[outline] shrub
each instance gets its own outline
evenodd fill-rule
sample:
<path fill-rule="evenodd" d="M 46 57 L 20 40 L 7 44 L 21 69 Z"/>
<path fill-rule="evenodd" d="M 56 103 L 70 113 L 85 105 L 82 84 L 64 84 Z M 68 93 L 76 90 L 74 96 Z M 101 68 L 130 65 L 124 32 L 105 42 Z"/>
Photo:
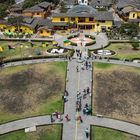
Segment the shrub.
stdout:
<path fill-rule="evenodd" d="M 131 44 L 134 50 L 137 50 L 139 46 L 139 42 L 135 40 L 135 42 L 134 40 Z"/>

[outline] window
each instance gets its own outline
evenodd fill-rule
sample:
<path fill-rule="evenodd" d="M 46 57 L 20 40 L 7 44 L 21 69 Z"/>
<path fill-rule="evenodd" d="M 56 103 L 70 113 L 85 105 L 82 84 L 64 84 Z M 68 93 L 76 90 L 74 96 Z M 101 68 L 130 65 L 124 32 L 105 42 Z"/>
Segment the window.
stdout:
<path fill-rule="evenodd" d="M 60 18 L 60 21 L 65 21 L 65 18 Z"/>
<path fill-rule="evenodd" d="M 79 17 L 78 20 L 78 22 L 85 22 L 85 18 L 83 17 Z"/>
<path fill-rule="evenodd" d="M 110 27 L 107 28 L 110 30 Z"/>
<path fill-rule="evenodd" d="M 71 18 L 71 21 L 75 21 L 75 18 Z"/>
<path fill-rule="evenodd" d="M 37 13 L 37 15 L 40 15 L 40 13 Z"/>
<path fill-rule="evenodd" d="M 90 17 L 89 20 L 89 21 L 93 21 L 95 19 Z"/>
<path fill-rule="evenodd" d="M 43 32 L 43 30 L 40 30 L 41 35 Z"/>
<path fill-rule="evenodd" d="M 133 19 L 135 16 L 135 14 L 133 14 Z"/>

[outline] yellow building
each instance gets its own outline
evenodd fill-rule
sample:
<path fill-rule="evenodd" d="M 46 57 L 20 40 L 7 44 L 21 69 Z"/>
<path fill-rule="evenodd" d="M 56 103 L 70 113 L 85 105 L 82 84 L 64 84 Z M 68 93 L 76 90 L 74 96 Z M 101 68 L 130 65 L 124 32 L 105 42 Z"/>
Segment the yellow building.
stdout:
<path fill-rule="evenodd" d="M 7 25 L 5 29 L 5 32 L 15 32 L 17 29 L 15 26 L 11 25 Z"/>
<path fill-rule="evenodd" d="M 20 28 L 20 32 L 24 33 L 33 34 L 34 32 L 34 28 L 27 26 L 21 25 Z"/>
<path fill-rule="evenodd" d="M 23 11 L 23 15 L 25 16 L 41 18 L 45 18 L 49 15 L 51 11 L 54 7 L 55 6 L 51 3 L 47 2 L 43 2 L 41 3 L 40 3 L 32 7 L 28 8 Z"/>
<path fill-rule="evenodd" d="M 90 30 L 98 32 L 103 31 L 109 31 L 113 24 L 113 18 L 112 13 L 108 12 L 102 12 L 97 11 L 93 8 L 90 6 L 82 5 L 79 5 L 75 6 L 66 13 L 62 13 L 56 14 L 56 13 L 52 15 L 52 22 L 55 30 L 56 29 L 73 29 L 71 28 L 86 30 Z"/>
<path fill-rule="evenodd" d="M 136 9 L 134 10 L 132 10 L 129 14 L 129 20 L 128 21 L 134 22 L 138 23 L 138 24 L 140 28 L 140 10 Z"/>
<path fill-rule="evenodd" d="M 52 29 L 49 29 L 48 26 L 43 26 L 45 27 L 42 27 L 38 29 L 38 33 L 40 37 L 49 37 L 53 34 Z"/>

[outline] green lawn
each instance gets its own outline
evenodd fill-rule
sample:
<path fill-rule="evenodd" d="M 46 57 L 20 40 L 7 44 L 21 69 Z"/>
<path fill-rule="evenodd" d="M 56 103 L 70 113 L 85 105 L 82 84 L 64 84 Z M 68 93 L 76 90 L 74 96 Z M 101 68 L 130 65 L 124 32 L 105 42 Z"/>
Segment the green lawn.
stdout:
<path fill-rule="evenodd" d="M 0 75 L 7 77 L 10 75 L 12 75 L 28 69 L 34 68 L 37 71 L 41 71 L 40 73 L 44 75 L 43 77 L 45 77 L 44 73 L 48 79 L 52 79 L 56 78 L 56 80 L 59 78 L 61 82 L 61 84 L 59 85 L 63 86 L 59 89 L 58 87 L 51 88 L 49 88 L 54 86 L 52 85 L 55 84 L 57 86 L 59 86 L 57 82 L 56 83 L 51 83 L 50 81 L 50 85 L 48 90 L 46 92 L 45 87 L 44 89 L 45 91 L 44 92 L 45 94 L 39 94 L 40 96 L 44 96 L 46 93 L 49 92 L 48 96 L 46 99 L 42 99 L 36 103 L 30 104 L 34 107 L 32 108 L 26 108 L 26 111 L 24 111 L 21 113 L 14 113 L 4 108 L 0 107 L 0 124 L 10 121 L 22 118 L 26 118 L 26 117 L 42 115 L 50 114 L 56 111 L 63 113 L 63 109 L 64 103 L 62 99 L 62 94 L 63 96 L 65 88 L 66 70 L 67 64 L 64 62 L 51 62 L 53 63 L 37 64 L 33 65 L 19 66 L 10 68 L 2 69 L 4 70 L 0 71 Z M 20 92 L 20 87 L 17 87 L 17 92 L 19 92 L 19 95 L 17 98 L 15 94 L 17 101 L 19 96 L 21 96 L 23 95 L 25 99 L 23 100 L 25 103 L 23 105 L 27 103 L 28 102 L 27 106 L 30 102 L 36 102 L 35 98 L 36 99 L 38 100 L 38 96 L 35 94 L 38 94 L 37 90 L 39 89 L 33 90 L 35 89 L 31 90 L 30 96 L 33 96 L 29 98 L 28 97 L 28 93 L 27 95 L 23 93 L 21 93 Z M 4 85 L 0 83 L 0 88 L 3 93 L 9 92 L 12 93 L 8 95 L 11 99 L 11 96 L 13 96 L 15 92 L 14 92 L 13 88 L 9 89 L 9 91 L 5 91 L 5 86 L 2 86 Z M 42 86 L 42 90 L 43 88 L 43 86 L 46 87 L 46 85 L 42 85 L 39 82 L 38 84 L 40 88 Z M 0 100 L 2 100 L 1 98 L 3 97 L 2 92 L 0 92 Z M 34 83 L 31 82 L 34 88 Z M 37 83 L 38 82 L 35 82 L 35 87 Z M 26 89 L 25 92 L 27 91 Z M 57 91 L 58 89 L 58 93 Z"/>
<path fill-rule="evenodd" d="M 40 42 L 33 42 L 34 46 L 33 44 L 33 47 L 31 47 L 31 43 L 27 42 L 19 41 L 18 42 L 14 41 L 8 41 L 8 43 L 5 41 L 0 41 L 0 47 L 2 47 L 4 51 L 2 52 L 0 52 L 0 57 L 5 57 L 5 59 L 20 58 L 34 56 L 39 56 L 38 53 L 42 53 L 39 55 L 49 55 L 51 54 L 46 54 L 46 52 L 47 50 L 52 48 L 56 48 L 57 47 L 53 46 L 52 42 L 50 42 L 49 41 L 48 46 L 44 47 L 45 46 L 44 44 L 46 43 Z M 11 46 L 16 48 L 14 49 L 10 49 L 9 50 L 8 45 L 12 45 Z M 66 52 L 69 53 L 70 53 L 70 51 Z"/>
<path fill-rule="evenodd" d="M 96 63 L 95 61 L 94 66 L 94 67 L 98 68 L 105 69 L 109 68 L 113 66 L 113 64 L 103 63 Z"/>
<path fill-rule="evenodd" d="M 93 126 L 92 127 L 91 136 L 92 136 L 91 140 L 138 140 L 138 137 L 124 133 L 119 131 L 106 128 L 99 127 Z"/>
<path fill-rule="evenodd" d="M 106 49 L 115 51 L 116 53 L 117 54 L 111 57 L 116 58 L 123 59 L 126 58 L 127 59 L 140 58 L 140 49 L 138 50 L 134 50 L 131 45 L 130 43 L 111 43 L 111 45 L 109 45 Z"/>
<path fill-rule="evenodd" d="M 3 135 L 0 136 L 0 140 L 61 140 L 61 137 L 62 133 L 61 135 L 62 126 L 60 125 L 49 125 L 47 126 L 43 126 L 37 127 L 37 131 L 36 132 L 24 133 L 24 130 L 21 130 L 13 132 Z"/>

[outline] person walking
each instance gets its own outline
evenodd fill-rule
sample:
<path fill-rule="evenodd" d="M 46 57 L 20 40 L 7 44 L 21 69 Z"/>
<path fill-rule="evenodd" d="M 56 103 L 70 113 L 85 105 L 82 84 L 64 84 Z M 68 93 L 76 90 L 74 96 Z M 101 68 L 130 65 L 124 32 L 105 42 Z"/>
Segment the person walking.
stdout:
<path fill-rule="evenodd" d="M 82 124 L 83 122 L 83 120 L 81 116 L 79 116 L 78 119 Z"/>
<path fill-rule="evenodd" d="M 78 73 L 79 71 L 79 69 L 77 65 L 76 69 Z"/>
<path fill-rule="evenodd" d="M 89 136 L 89 131 L 87 127 L 85 130 L 86 138 L 90 137 Z"/>
<path fill-rule="evenodd" d="M 50 117 L 51 119 L 51 123 L 52 123 L 56 120 L 53 119 L 53 115 L 51 113 Z"/>
<path fill-rule="evenodd" d="M 70 121 L 68 113 L 65 117 L 66 121 Z"/>
<path fill-rule="evenodd" d="M 91 93 L 90 92 L 90 88 L 88 86 L 87 88 L 87 94 Z"/>

